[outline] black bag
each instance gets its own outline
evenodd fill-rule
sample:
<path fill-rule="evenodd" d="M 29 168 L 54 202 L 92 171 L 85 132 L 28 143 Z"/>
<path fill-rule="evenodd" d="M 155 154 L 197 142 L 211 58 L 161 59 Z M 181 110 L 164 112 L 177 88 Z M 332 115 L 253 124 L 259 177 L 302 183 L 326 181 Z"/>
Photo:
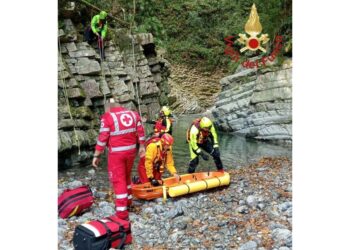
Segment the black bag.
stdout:
<path fill-rule="evenodd" d="M 131 230 L 130 226 L 130 222 L 120 219 L 116 216 L 112 216 L 101 220 L 90 221 L 90 222 L 77 226 L 75 230 L 73 239 L 73 243 L 75 250 L 108 250 L 112 247 L 118 249 L 122 248 L 126 244 L 131 244 L 132 240 Z"/>

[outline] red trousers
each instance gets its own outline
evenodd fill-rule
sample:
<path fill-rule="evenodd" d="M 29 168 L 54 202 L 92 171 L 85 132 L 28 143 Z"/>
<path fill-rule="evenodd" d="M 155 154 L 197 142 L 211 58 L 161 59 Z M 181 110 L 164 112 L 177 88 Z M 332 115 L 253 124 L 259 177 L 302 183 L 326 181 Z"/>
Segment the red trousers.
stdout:
<path fill-rule="evenodd" d="M 110 182 L 113 187 L 115 196 L 116 214 L 119 218 L 124 219 L 128 219 L 128 213 L 127 206 L 130 206 L 132 202 L 131 185 L 131 172 L 132 168 L 136 155 L 136 150 L 131 150 L 129 151 L 124 151 L 111 154 L 108 155 L 108 171 Z"/>
<path fill-rule="evenodd" d="M 138 166 L 138 171 L 141 183 L 145 183 L 150 181 L 149 180 L 146 173 L 145 162 L 145 157 L 141 157 Z M 160 180 L 162 176 L 162 173 L 158 172 L 154 167 L 153 169 L 153 175 L 155 179 Z"/>

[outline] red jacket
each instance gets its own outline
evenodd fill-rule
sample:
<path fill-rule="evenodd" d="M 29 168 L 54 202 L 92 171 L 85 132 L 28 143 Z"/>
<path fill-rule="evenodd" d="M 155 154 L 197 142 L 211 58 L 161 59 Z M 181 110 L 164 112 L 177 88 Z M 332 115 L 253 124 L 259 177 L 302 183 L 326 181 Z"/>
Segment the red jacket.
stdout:
<path fill-rule="evenodd" d="M 142 146 L 145 141 L 145 136 L 144 129 L 141 122 L 140 116 L 135 112 L 126 109 L 122 107 L 115 107 L 111 108 L 110 112 L 107 112 L 101 116 L 101 123 L 100 132 L 95 149 L 102 152 L 107 144 L 110 153 L 120 152 L 127 151 L 136 151 L 136 145 L 138 141 Z"/>

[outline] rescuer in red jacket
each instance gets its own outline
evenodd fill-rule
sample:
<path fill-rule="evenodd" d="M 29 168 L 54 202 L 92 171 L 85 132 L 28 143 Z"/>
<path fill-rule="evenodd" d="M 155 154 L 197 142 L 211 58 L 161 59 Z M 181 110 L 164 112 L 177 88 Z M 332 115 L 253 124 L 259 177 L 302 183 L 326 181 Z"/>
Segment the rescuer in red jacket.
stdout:
<path fill-rule="evenodd" d="M 145 139 L 144 129 L 139 115 L 135 112 L 126 109 L 113 102 L 109 103 L 109 107 L 101 117 L 101 125 L 93 160 L 92 164 L 96 169 L 100 161 L 100 157 L 107 145 L 108 147 L 108 172 L 110 181 L 114 189 L 115 196 L 116 214 L 120 219 L 128 219 L 128 213 L 127 206 L 131 204 L 132 199 L 131 190 L 131 171 L 136 155 L 138 142 L 140 144 L 139 151 L 140 158 L 145 156 L 145 149 L 144 145 Z"/>

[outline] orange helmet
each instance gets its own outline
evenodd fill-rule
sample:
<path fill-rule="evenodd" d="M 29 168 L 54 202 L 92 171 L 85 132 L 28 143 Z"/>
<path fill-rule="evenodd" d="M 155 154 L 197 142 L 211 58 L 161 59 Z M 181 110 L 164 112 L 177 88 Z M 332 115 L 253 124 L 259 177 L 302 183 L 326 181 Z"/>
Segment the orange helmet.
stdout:
<path fill-rule="evenodd" d="M 168 133 L 164 133 L 161 137 L 162 144 L 163 143 L 167 145 L 171 145 L 170 146 L 172 145 L 174 141 L 173 137 L 169 134 Z"/>

